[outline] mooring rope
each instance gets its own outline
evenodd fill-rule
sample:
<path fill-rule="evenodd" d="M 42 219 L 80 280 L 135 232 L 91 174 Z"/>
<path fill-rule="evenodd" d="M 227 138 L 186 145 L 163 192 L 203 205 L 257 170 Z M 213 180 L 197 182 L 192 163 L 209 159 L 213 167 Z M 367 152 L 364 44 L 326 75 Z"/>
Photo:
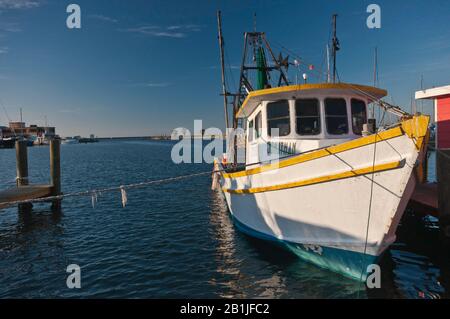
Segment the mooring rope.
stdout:
<path fill-rule="evenodd" d="M 362 279 L 363 277 L 364 271 L 368 271 L 364 269 L 365 264 L 364 259 L 366 257 L 367 253 L 368 240 L 370 225 L 371 214 L 373 198 L 374 183 L 375 173 L 376 154 L 377 150 L 377 140 L 378 134 L 375 134 L 375 139 L 373 155 L 372 172 L 371 184 L 370 193 L 370 197 L 368 211 L 367 225 L 366 226 L 365 241 L 363 257 L 361 268 L 360 282 L 362 283 Z M 359 290 L 358 292 L 358 298 L 359 296 Z"/>
<path fill-rule="evenodd" d="M 147 181 L 138 183 L 128 184 L 117 186 L 98 189 L 88 190 L 64 194 L 33 199 L 15 201 L 5 202 L 1 202 L 0 205 L 11 205 L 44 202 L 56 200 L 60 200 L 64 198 L 73 197 L 93 196 L 97 197 L 97 195 L 109 192 L 121 192 L 122 196 L 122 203 L 124 207 L 127 203 L 126 196 L 126 190 L 128 189 L 143 188 L 147 186 L 175 181 L 200 176 L 206 175 L 214 173 L 219 173 L 225 171 L 225 170 L 210 171 L 212 170 L 191 174 L 156 180 Z"/>
<path fill-rule="evenodd" d="M 216 170 L 210 170 L 197 173 L 176 176 L 162 179 L 146 181 L 142 182 L 102 188 L 75 192 L 39 198 L 25 200 L 2 202 L 0 202 L 0 206 L 8 206 L 20 204 L 33 203 L 52 201 L 70 197 L 75 197 L 92 196 L 93 207 L 97 201 L 98 194 L 99 195 L 110 192 L 120 192 L 122 196 L 122 205 L 125 207 L 128 201 L 127 197 L 126 190 L 131 189 L 143 188 L 152 185 L 172 182 L 196 177 L 225 172 L 230 172 L 230 170 L 236 170 L 245 169 L 246 167 L 266 163 L 264 162 L 256 162 L 258 163 L 243 164 Z"/>

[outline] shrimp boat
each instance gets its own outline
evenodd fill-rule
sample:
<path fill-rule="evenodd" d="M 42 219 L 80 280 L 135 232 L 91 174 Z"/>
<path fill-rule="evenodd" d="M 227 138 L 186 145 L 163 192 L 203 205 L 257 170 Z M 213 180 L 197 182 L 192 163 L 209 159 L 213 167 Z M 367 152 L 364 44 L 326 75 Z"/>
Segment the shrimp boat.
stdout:
<path fill-rule="evenodd" d="M 232 144 L 227 153 L 216 159 L 213 180 L 223 194 L 236 227 L 248 235 L 279 244 L 301 258 L 321 267 L 360 281 L 365 281 L 372 264 L 376 264 L 380 257 L 396 239 L 396 230 L 416 184 L 424 180 L 424 163 L 429 134 L 429 117 L 419 114 L 409 115 L 400 108 L 382 101 L 388 91 L 374 87 L 333 81 L 336 72 L 328 72 L 325 83 L 292 84 L 288 81 L 287 70 L 290 64 L 288 58 L 276 57 L 263 32 L 246 32 L 245 36 L 244 54 L 238 93 L 230 94 L 223 80 L 223 92 L 226 121 L 228 126 L 228 105 L 233 109 L 233 128 L 242 128 L 244 138 L 228 136 Z M 369 115 L 373 105 L 398 116 L 398 122 L 387 126 L 378 125 Z M 222 68 L 222 79 L 225 79 L 224 54 L 220 12 L 218 18 Z M 245 163 L 237 163 L 240 139 L 245 153 Z M 334 62 L 339 43 L 334 35 L 332 46 Z M 255 88 L 250 80 L 250 71 L 257 71 Z M 248 59 L 249 51 L 253 58 Z"/>

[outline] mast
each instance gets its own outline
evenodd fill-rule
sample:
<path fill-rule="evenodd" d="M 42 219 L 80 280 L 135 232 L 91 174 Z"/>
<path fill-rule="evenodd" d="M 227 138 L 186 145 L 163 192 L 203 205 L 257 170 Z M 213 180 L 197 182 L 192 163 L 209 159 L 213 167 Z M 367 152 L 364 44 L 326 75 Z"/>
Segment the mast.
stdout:
<path fill-rule="evenodd" d="M 374 83 L 374 87 L 377 87 L 378 77 L 378 51 L 377 47 L 375 47 L 374 56 L 374 72 L 373 77 Z"/>
<path fill-rule="evenodd" d="M 330 75 L 331 77 L 330 70 L 330 55 L 329 44 L 327 44 L 326 47 L 327 63 L 327 83 L 330 83 L 331 81 Z"/>
<path fill-rule="evenodd" d="M 377 87 L 378 77 L 378 51 L 377 47 L 375 47 L 374 52 L 374 61 L 373 80 L 373 86 L 376 87 Z M 375 118 L 375 108 L 374 110 L 375 105 L 373 103 L 371 113 L 371 118 Z"/>
<path fill-rule="evenodd" d="M 222 33 L 221 12 L 222 11 L 217 11 L 218 30 L 218 34 L 220 50 L 221 67 L 222 89 L 222 93 L 224 100 L 224 112 L 226 129 L 229 128 L 229 122 L 228 124 L 229 119 L 228 112 L 228 95 L 226 87 L 225 74 L 224 48 L 224 43 Z"/>
<path fill-rule="evenodd" d="M 336 81 L 336 61 L 337 51 L 341 50 L 340 49 L 340 46 L 339 41 L 337 37 L 336 23 L 337 21 L 337 14 L 333 14 L 332 20 L 333 28 L 332 50 L 333 62 L 333 83 L 337 82 Z"/>

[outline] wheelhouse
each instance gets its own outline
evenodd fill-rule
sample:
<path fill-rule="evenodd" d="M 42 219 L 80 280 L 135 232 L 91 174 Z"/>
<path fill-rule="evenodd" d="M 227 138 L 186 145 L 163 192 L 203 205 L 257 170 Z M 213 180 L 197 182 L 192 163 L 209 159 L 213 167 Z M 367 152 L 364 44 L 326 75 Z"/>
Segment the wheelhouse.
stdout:
<path fill-rule="evenodd" d="M 269 89 L 250 92 L 237 114 L 238 118 L 242 119 L 243 126 L 246 130 L 246 164 L 261 162 L 274 155 L 283 157 L 325 147 L 361 137 L 363 133 L 363 125 L 368 122 L 368 104 L 387 95 L 386 91 L 372 87 L 342 83 L 336 84 L 328 83 L 324 84 L 307 84 Z"/>

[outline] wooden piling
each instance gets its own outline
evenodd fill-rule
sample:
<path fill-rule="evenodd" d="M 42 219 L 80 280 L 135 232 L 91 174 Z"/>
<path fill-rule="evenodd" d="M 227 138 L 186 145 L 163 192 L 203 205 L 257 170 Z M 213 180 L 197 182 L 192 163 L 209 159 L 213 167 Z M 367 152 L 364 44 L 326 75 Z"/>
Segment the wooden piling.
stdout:
<path fill-rule="evenodd" d="M 60 139 L 55 139 L 50 141 L 50 180 L 52 187 L 52 196 L 56 196 L 61 194 L 61 183 L 60 160 Z"/>
<path fill-rule="evenodd" d="M 15 145 L 16 151 L 16 165 L 17 175 L 16 183 L 18 187 L 21 186 L 25 186 L 29 184 L 28 177 L 28 165 L 27 146 L 27 142 L 23 140 L 18 140 Z"/>
<path fill-rule="evenodd" d="M 52 188 L 52 196 L 57 196 L 61 194 L 61 183 L 60 160 L 60 147 L 61 139 L 54 139 L 50 141 L 50 181 Z M 59 211 L 61 208 L 61 200 L 52 200 L 52 209 Z"/>
<path fill-rule="evenodd" d="M 445 241 L 450 244 L 450 150 L 446 150 L 441 149 L 437 153 L 436 161 L 437 167 L 438 191 L 438 200 L 440 219 L 440 224 L 441 232 Z"/>

